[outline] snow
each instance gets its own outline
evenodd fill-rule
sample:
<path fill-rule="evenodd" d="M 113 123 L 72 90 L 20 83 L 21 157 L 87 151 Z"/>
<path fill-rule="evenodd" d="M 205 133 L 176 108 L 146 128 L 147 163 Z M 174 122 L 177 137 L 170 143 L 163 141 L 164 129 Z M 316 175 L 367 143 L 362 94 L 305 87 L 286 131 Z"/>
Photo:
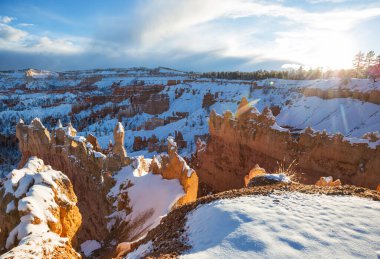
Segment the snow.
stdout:
<path fill-rule="evenodd" d="M 102 153 L 97 151 L 93 151 L 95 157 L 97 158 L 101 158 L 106 159 L 106 155 L 105 155 Z"/>
<path fill-rule="evenodd" d="M 295 193 L 286 193 L 284 194 L 272 194 L 265 196 L 247 196 L 236 198 L 216 201 L 200 206 L 188 215 L 186 234 L 192 247 L 182 258 L 315 258 L 319 258 L 325 256 L 337 258 L 377 258 L 377 253 L 380 249 L 380 202 L 349 196 L 332 196 Z"/>
<path fill-rule="evenodd" d="M 94 240 L 87 240 L 80 245 L 81 249 L 81 251 L 86 255 L 84 256 L 90 257 L 93 252 L 94 251 L 100 248 L 101 248 L 101 244 L 98 241 Z"/>
<path fill-rule="evenodd" d="M 268 179 L 278 181 L 276 182 L 290 183 L 291 181 L 285 174 L 281 173 L 282 174 L 268 174 L 260 175 L 260 177 L 264 177 Z"/>
<path fill-rule="evenodd" d="M 117 133 L 124 133 L 124 128 L 121 122 L 118 122 L 117 127 Z"/>
<path fill-rule="evenodd" d="M 132 224 L 142 219 L 143 221 L 136 226 L 133 231 L 135 236 L 143 236 L 151 229 L 157 226 L 161 220 L 170 210 L 174 205 L 184 194 L 183 188 L 177 179 L 169 180 L 163 179 L 161 175 L 151 173 L 147 171 L 148 166 L 151 162 L 151 159 L 144 159 L 141 157 L 134 160 L 132 164 L 121 169 L 118 173 L 113 176 L 116 182 L 110 191 L 108 195 L 115 198 L 120 194 L 127 192 L 129 200 L 129 205 L 132 209 L 131 213 L 126 215 L 124 211 L 117 211 L 108 216 L 110 220 L 115 219 L 119 219 L 130 222 Z M 116 220 L 107 226 L 111 228 Z M 117 209 L 118 200 L 113 204 Z"/>
<path fill-rule="evenodd" d="M 153 245 L 152 241 L 150 241 L 146 243 L 139 246 L 136 250 L 132 252 L 127 254 L 126 258 L 129 259 L 133 259 L 142 258 L 153 249 Z"/>
<path fill-rule="evenodd" d="M 8 203 L 6 209 L 6 213 L 9 213 L 16 209 L 15 203 L 13 199 L 12 201 Z"/>
<path fill-rule="evenodd" d="M 10 194 L 13 199 L 7 206 L 6 211 L 8 213 L 16 209 L 16 203 L 19 215 L 21 215 L 20 222 L 8 235 L 5 246 L 8 250 L 19 240 L 18 246 L 14 248 L 3 257 L 13 256 L 17 258 L 31 257 L 30 251 L 34 251 L 35 258 L 41 258 L 45 251 L 53 251 L 55 246 L 65 246 L 67 240 L 52 232 L 48 226 L 48 222 L 57 222 L 57 219 L 52 215 L 51 209 L 57 208 L 58 206 L 55 200 L 55 191 L 59 202 L 69 202 L 68 198 L 64 194 L 60 192 L 55 181 L 59 179 L 68 180 L 67 176 L 58 171 L 53 170 L 50 166 L 46 166 L 41 159 L 35 157 L 31 157 L 23 168 L 18 170 L 14 170 L 8 174 L 3 183 L 4 193 L 3 197 Z M 40 219 L 38 225 L 34 222 L 36 218 Z"/>
<path fill-rule="evenodd" d="M 82 136 L 77 136 L 73 137 L 74 140 L 80 142 L 85 142 L 86 140 L 86 138 Z"/>

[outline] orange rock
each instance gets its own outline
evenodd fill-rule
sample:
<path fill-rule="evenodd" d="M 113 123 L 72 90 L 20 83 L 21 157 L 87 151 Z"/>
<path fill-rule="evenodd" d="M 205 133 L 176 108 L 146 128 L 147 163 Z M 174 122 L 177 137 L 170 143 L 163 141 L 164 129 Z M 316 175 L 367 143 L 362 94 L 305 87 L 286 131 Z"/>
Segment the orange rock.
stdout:
<path fill-rule="evenodd" d="M 377 187 L 377 191 L 380 192 L 380 183 Z"/>
<path fill-rule="evenodd" d="M 168 155 L 160 155 L 158 160 L 157 156 L 153 158 L 149 170 L 156 174 L 161 174 L 164 179 L 178 179 L 184 190 L 185 195 L 178 200 L 175 206 L 179 206 L 196 200 L 198 191 L 198 177 L 195 171 L 187 165 L 186 161 L 182 157 L 178 155 L 177 150 L 177 145 L 173 137 L 168 137 Z"/>
<path fill-rule="evenodd" d="M 338 179 L 334 181 L 333 182 L 333 178 L 331 176 L 329 177 L 322 177 L 314 184 L 317 186 L 325 187 L 328 186 L 333 187 L 337 186 L 341 186 L 341 182 L 340 179 Z"/>
<path fill-rule="evenodd" d="M 374 149 L 370 142 L 377 139 L 374 134 L 366 135 L 367 139 L 359 143 L 352 143 L 340 134 L 329 135 L 325 132 L 320 132 L 307 128 L 299 134 L 294 133 L 276 124 L 276 120 L 271 110 L 267 107 L 260 113 L 253 107 L 249 107 L 247 99 L 243 98 L 234 117 L 229 110 L 222 115 L 218 115 L 215 111 L 211 111 L 209 119 L 209 131 L 210 135 L 206 148 L 202 148 L 202 152 L 195 153 L 196 170 L 201 182 L 209 186 L 215 191 L 221 191 L 245 187 L 244 177 L 257 163 L 269 171 L 275 171 L 278 166 L 277 161 L 297 161 L 296 171 L 302 174 L 295 176 L 305 183 L 309 183 L 318 179 L 327 172 L 335 179 L 339 179 L 343 182 L 348 182 L 354 185 L 375 189 L 380 181 L 379 169 L 380 165 L 380 151 L 379 146 Z M 336 181 L 335 186 L 340 184 Z M 247 112 L 243 111 L 248 107 Z"/>
<path fill-rule="evenodd" d="M 265 169 L 261 168 L 257 163 L 254 168 L 246 175 L 244 179 L 245 185 L 245 187 L 247 187 L 249 182 L 250 182 L 250 180 L 256 176 L 266 174 L 266 173 Z"/>

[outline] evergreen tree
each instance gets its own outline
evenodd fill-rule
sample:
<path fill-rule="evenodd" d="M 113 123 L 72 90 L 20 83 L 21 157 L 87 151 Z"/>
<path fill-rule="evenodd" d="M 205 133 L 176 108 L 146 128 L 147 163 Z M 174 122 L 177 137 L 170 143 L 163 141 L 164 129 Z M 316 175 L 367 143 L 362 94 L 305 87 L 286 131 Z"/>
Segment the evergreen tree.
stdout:
<path fill-rule="evenodd" d="M 360 51 L 355 55 L 353 62 L 353 66 L 356 72 L 356 79 L 360 75 L 363 69 L 364 55 L 364 53 Z"/>

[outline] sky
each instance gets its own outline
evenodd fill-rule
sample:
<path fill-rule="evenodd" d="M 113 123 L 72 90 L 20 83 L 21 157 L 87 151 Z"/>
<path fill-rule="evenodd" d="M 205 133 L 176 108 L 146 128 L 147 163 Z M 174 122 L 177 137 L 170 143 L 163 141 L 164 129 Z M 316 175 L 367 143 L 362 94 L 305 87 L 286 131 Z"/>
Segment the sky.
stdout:
<path fill-rule="evenodd" d="M 351 67 L 353 56 L 359 51 L 373 50 L 380 55 L 380 0 L 374 0 L 259 0 L 122 0 L 96 1 L 62 0 L 58 1 L 44 0 L 0 0 L 0 70 L 32 68 L 59 71 L 81 69 L 126 67 L 152 67 L 163 66 L 190 71 L 251 71 L 259 69 L 284 69 L 297 66 L 330 68 L 334 69 Z"/>

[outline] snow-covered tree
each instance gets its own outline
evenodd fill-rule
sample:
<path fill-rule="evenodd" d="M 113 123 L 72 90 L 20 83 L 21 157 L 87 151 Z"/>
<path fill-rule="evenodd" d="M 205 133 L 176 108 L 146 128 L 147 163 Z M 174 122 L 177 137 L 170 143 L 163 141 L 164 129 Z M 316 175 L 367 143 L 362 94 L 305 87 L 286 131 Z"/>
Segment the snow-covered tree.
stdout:
<path fill-rule="evenodd" d="M 376 65 L 371 66 L 368 70 L 369 77 L 373 79 L 375 83 L 377 78 L 380 78 L 380 64 L 376 64 Z"/>

